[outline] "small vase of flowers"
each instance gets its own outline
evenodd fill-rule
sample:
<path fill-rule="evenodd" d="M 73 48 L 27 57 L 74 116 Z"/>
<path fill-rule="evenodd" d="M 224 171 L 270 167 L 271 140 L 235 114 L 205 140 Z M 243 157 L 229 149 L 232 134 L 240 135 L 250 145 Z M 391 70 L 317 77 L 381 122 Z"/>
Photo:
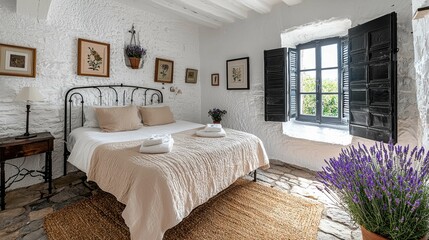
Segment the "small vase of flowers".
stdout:
<path fill-rule="evenodd" d="M 222 116 L 226 114 L 228 112 L 225 110 L 221 110 L 217 108 L 213 108 L 208 111 L 208 117 L 209 115 L 212 119 L 214 124 L 215 123 L 220 123 L 222 119 Z"/>
<path fill-rule="evenodd" d="M 139 45 L 127 45 L 125 52 L 128 58 L 129 58 L 130 64 L 132 69 L 138 69 L 140 66 L 141 59 L 146 55 L 146 50 L 142 47 Z"/>
<path fill-rule="evenodd" d="M 361 226 L 363 239 L 370 239 L 415 240 L 426 239 L 429 229 L 429 153 L 425 155 L 425 151 L 423 147 L 419 149 L 416 147 L 410 150 L 409 145 L 405 147 L 391 144 L 378 143 L 368 148 L 364 145 L 352 146 L 347 149 L 343 149 L 339 156 L 326 161 L 327 165 L 319 174 L 320 179 L 324 186 L 324 192 L 340 206 L 349 212 L 353 220 Z"/>

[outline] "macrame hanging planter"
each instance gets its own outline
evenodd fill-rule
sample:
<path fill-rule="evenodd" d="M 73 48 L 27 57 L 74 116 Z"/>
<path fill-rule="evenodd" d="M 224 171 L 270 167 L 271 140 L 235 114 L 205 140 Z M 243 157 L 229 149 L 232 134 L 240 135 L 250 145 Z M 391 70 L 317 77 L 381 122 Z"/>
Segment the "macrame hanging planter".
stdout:
<path fill-rule="evenodd" d="M 125 54 L 128 59 L 128 63 L 126 60 L 126 65 L 131 68 L 134 69 L 139 69 L 143 67 L 144 63 L 144 58 L 146 54 L 146 50 L 137 43 L 136 38 L 136 32 L 133 24 L 131 29 L 127 32 L 131 33 L 131 36 L 130 40 L 129 45 L 126 46 L 125 50 Z"/>

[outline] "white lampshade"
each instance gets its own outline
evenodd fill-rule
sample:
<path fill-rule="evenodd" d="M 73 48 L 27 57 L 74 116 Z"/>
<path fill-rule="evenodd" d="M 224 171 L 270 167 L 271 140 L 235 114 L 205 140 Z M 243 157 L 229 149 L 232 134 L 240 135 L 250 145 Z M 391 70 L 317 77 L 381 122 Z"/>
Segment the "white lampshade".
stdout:
<path fill-rule="evenodd" d="M 37 88 L 33 87 L 25 87 L 21 89 L 16 98 L 16 100 L 25 101 L 43 101 L 44 99 L 44 98 L 41 94 Z"/>
<path fill-rule="evenodd" d="M 418 8 L 414 15 L 413 20 L 414 18 L 414 20 L 423 18 L 427 16 L 429 16 L 429 6 L 426 7 Z"/>

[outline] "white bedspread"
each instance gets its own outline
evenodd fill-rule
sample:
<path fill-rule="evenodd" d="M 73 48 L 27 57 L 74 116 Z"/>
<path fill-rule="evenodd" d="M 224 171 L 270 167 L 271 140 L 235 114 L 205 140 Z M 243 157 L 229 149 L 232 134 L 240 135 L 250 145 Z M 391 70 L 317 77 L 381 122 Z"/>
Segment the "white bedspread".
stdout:
<path fill-rule="evenodd" d="M 103 132 L 98 128 L 91 128 L 83 127 L 75 129 L 70 133 L 68 141 L 68 148 L 71 153 L 68 159 L 69 162 L 83 172 L 87 173 L 90 165 L 91 158 L 95 148 L 103 144 L 108 143 L 131 141 L 143 139 L 149 137 L 153 134 L 171 134 L 205 126 L 205 125 L 179 120 L 174 123 L 158 126 L 145 126 L 137 130 L 121 132 L 108 132 L 110 133 Z M 76 147 L 77 151 L 73 151 Z"/>

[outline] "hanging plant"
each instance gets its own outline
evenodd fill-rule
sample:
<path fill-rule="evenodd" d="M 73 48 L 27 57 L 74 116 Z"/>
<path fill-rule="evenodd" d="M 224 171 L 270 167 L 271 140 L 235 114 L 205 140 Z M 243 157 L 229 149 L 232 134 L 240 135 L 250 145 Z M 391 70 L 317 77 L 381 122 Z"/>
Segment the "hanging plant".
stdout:
<path fill-rule="evenodd" d="M 131 33 L 131 37 L 130 44 L 126 46 L 125 50 L 125 54 L 126 54 L 130 62 L 131 68 L 134 69 L 138 69 L 142 60 L 142 59 L 146 54 L 146 49 L 145 49 L 136 42 L 135 34 L 136 32 L 134 29 L 134 24 L 129 32 Z"/>

